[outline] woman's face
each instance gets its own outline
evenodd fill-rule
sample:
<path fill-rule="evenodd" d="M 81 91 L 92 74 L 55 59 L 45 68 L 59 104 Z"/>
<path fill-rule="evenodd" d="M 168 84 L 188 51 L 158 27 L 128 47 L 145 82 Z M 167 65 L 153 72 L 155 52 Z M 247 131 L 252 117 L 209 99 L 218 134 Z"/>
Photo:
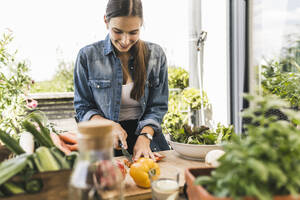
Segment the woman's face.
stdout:
<path fill-rule="evenodd" d="M 133 16 L 127 17 L 128 16 L 124 17 L 117 17 L 111 18 L 109 22 L 105 19 L 105 22 L 109 31 L 111 40 L 114 46 L 120 53 L 124 53 L 128 52 L 133 45 L 139 40 L 140 28 L 142 24 L 142 21 L 140 17 L 131 17 Z"/>

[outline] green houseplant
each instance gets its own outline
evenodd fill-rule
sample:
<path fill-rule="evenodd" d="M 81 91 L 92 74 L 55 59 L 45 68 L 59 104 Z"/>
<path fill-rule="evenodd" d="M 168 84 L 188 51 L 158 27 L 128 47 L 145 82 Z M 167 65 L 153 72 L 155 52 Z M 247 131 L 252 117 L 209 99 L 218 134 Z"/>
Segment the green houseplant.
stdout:
<path fill-rule="evenodd" d="M 225 153 L 219 160 L 220 166 L 211 172 L 211 176 L 199 176 L 195 182 L 201 191 L 201 195 L 205 193 L 212 199 L 217 198 L 226 198 L 241 199 L 245 197 L 252 197 L 256 199 L 273 199 L 274 195 L 280 198 L 280 196 L 291 197 L 291 195 L 298 195 L 300 191 L 300 131 L 297 127 L 300 123 L 300 117 L 298 112 L 288 109 L 289 104 L 273 96 L 258 97 L 248 96 L 247 98 L 251 101 L 251 106 L 244 112 L 244 116 L 252 120 L 245 127 L 246 136 L 242 137 L 234 137 L 230 144 L 224 145 Z M 280 114 L 284 113 L 288 118 L 288 120 L 280 120 Z M 277 112 L 269 112 L 272 110 Z"/>

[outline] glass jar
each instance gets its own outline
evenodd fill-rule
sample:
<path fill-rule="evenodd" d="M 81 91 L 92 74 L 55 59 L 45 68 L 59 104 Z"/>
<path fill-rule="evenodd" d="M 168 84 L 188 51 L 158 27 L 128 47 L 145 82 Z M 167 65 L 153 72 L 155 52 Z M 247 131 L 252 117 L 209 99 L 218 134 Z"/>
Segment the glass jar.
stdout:
<path fill-rule="evenodd" d="M 123 182 L 123 176 L 119 168 L 114 163 L 112 159 L 113 157 L 113 148 L 112 123 L 105 121 L 90 121 L 86 122 L 82 122 L 78 124 L 79 135 L 78 139 L 79 149 L 79 157 L 78 157 L 74 168 L 71 175 L 69 189 L 69 200 L 92 200 L 100 199 L 119 200 L 123 199 L 123 191 L 124 187 Z"/>

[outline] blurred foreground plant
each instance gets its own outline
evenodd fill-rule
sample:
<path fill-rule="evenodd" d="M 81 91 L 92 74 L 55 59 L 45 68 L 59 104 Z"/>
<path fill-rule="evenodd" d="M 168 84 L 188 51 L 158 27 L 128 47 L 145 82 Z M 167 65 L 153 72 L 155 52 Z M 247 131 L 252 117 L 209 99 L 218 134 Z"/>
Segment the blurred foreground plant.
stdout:
<path fill-rule="evenodd" d="M 11 52 L 9 50 L 9 45 L 13 39 L 12 33 L 8 32 L 9 33 L 4 33 L 0 39 L 0 103 L 0 129 L 4 130 L 12 134 L 20 132 L 21 127 L 20 122 L 25 114 L 27 109 L 26 104 L 26 93 L 29 87 L 32 82 L 28 74 L 28 70 L 27 64 L 23 61 L 16 61 L 16 55 L 17 51 Z"/>

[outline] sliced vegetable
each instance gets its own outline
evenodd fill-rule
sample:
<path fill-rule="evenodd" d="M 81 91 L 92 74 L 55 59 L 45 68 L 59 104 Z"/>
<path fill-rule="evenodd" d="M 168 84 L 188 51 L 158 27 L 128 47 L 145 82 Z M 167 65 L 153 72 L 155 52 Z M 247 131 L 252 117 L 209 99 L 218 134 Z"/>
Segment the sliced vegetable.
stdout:
<path fill-rule="evenodd" d="M 34 179 L 27 181 L 25 184 L 25 188 L 26 192 L 31 193 L 36 193 L 41 191 L 43 187 L 43 183 L 41 179 Z"/>
<path fill-rule="evenodd" d="M 34 152 L 34 138 L 32 134 L 28 132 L 24 132 L 20 133 L 20 138 L 19 143 L 22 149 L 24 149 L 25 152 L 30 154 Z"/>
<path fill-rule="evenodd" d="M 1 130 L 0 131 L 0 138 L 1 140 L 6 146 L 9 150 L 18 155 L 23 154 L 21 153 L 25 153 L 25 152 L 15 139 L 13 138 L 7 133 Z"/>
<path fill-rule="evenodd" d="M 41 168 L 42 168 L 42 172 L 45 171 L 55 171 L 60 170 L 60 166 L 56 160 L 53 156 L 48 148 L 42 146 L 36 149 L 36 153 L 37 157 L 40 162 Z"/>
<path fill-rule="evenodd" d="M 118 167 L 122 174 L 123 178 L 123 180 L 125 180 L 127 172 L 127 171 L 124 164 L 119 160 L 116 160 L 115 162 L 117 167 Z"/>

